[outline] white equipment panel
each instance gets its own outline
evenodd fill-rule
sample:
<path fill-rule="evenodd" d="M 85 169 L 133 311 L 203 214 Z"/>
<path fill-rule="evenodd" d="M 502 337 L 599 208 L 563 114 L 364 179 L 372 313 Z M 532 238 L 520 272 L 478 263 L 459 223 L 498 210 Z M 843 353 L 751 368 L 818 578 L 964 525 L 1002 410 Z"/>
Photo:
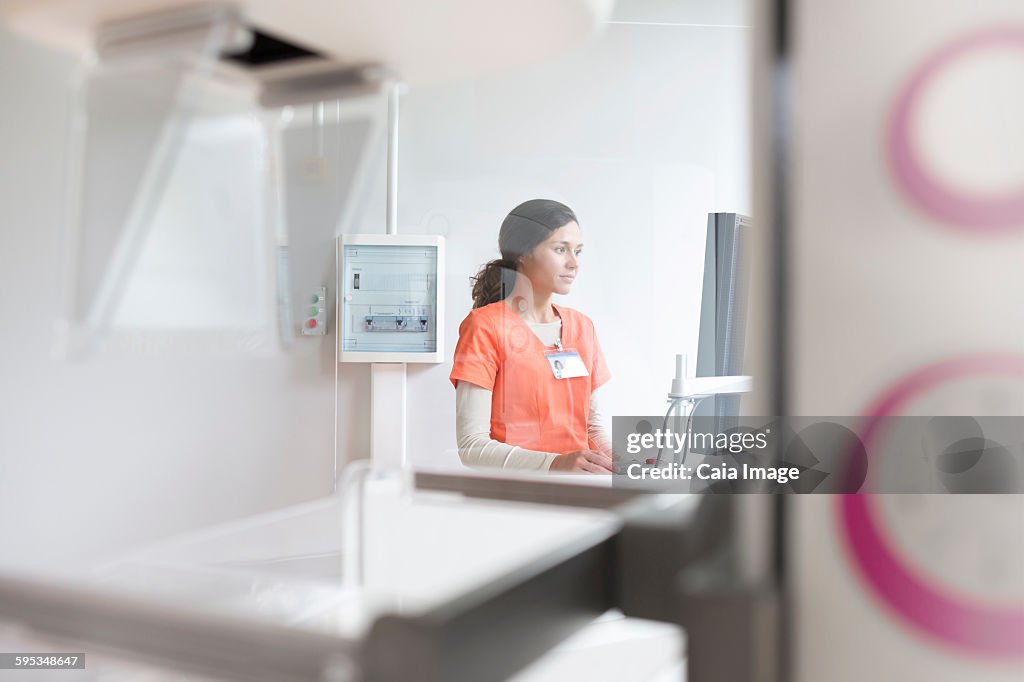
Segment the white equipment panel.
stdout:
<path fill-rule="evenodd" d="M 443 361 L 443 304 L 444 240 L 441 236 L 346 235 L 341 238 L 339 249 L 340 335 L 340 361 L 345 362 L 402 362 L 439 363 Z"/>

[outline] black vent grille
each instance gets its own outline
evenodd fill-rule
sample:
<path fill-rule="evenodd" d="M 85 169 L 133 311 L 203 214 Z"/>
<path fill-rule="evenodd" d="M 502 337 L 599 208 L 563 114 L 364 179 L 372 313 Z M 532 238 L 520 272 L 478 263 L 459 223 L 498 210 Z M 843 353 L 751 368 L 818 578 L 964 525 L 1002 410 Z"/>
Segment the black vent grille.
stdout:
<path fill-rule="evenodd" d="M 257 30 L 253 30 L 254 39 L 249 49 L 242 52 L 228 53 L 223 56 L 226 60 L 254 67 L 312 57 L 322 57 L 318 53 L 282 39 Z"/>

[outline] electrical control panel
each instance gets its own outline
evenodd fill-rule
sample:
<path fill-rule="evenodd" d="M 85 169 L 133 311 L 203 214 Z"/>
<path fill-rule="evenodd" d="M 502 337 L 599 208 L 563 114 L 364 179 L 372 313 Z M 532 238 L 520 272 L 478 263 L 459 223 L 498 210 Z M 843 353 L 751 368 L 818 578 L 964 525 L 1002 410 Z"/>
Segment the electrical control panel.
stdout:
<path fill-rule="evenodd" d="M 439 363 L 443 361 L 443 285 L 444 237 L 428 235 L 345 235 L 339 240 L 340 344 L 339 358 L 343 362 L 396 362 Z"/>

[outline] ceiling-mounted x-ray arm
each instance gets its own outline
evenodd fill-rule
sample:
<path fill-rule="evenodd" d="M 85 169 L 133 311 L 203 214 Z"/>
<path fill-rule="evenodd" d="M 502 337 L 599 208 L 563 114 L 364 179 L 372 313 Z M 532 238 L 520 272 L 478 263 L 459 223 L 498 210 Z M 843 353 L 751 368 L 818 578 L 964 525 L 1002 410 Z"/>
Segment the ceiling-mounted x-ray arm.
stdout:
<path fill-rule="evenodd" d="M 67 335 L 64 350 L 70 357 L 88 353 L 107 334 L 165 192 L 177 158 L 185 142 L 188 125 L 198 109 L 221 54 L 238 45 L 240 29 L 237 14 L 226 7 L 218 11 L 190 12 L 177 16 L 165 13 L 148 21 L 143 17 L 97 29 L 97 51 L 80 72 L 72 127 L 68 206 L 69 246 Z"/>

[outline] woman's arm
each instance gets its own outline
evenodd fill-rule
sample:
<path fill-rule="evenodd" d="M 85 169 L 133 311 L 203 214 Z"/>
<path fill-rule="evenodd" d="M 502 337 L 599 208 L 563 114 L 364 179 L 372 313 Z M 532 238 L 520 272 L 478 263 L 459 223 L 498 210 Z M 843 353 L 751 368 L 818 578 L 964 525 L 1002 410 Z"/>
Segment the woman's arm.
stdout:
<path fill-rule="evenodd" d="M 590 407 L 588 421 L 588 435 L 589 447 L 605 454 L 609 457 L 613 456 L 610 434 L 600 408 L 600 397 L 601 389 L 600 387 L 591 392 Z"/>
<path fill-rule="evenodd" d="M 459 456 L 463 463 L 472 467 L 494 467 L 506 469 L 548 470 L 556 454 L 529 450 L 501 442 L 490 438 L 491 391 L 466 381 L 458 381 L 456 389 L 456 425 Z"/>

